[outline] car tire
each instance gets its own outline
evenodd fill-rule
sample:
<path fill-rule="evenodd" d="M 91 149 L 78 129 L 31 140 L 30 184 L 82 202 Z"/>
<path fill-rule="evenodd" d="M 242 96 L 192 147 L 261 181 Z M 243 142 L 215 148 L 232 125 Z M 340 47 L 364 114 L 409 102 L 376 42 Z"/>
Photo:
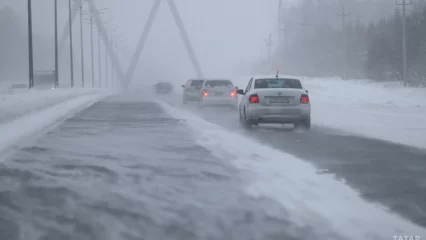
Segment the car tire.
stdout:
<path fill-rule="evenodd" d="M 244 116 L 242 119 L 240 116 L 240 122 L 243 127 L 244 128 L 248 130 L 252 129 L 253 125 L 252 124 L 249 120 L 247 120 L 245 109 L 244 110 Z"/>
<path fill-rule="evenodd" d="M 187 97 L 184 95 L 182 98 L 182 104 L 187 104 L 188 102 Z"/>
<path fill-rule="evenodd" d="M 310 117 L 306 119 L 304 119 L 295 124 L 295 128 L 301 128 L 306 130 L 310 130 L 311 128 L 311 121 Z"/>
<path fill-rule="evenodd" d="M 204 104 L 202 99 L 199 99 L 198 103 L 198 107 L 201 109 L 205 108 L 204 107 Z"/>

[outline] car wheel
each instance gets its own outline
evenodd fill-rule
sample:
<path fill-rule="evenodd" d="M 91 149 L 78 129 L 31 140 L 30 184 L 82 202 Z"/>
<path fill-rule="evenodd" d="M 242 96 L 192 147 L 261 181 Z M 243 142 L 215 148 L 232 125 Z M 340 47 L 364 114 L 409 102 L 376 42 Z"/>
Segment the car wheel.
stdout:
<path fill-rule="evenodd" d="M 201 109 L 204 108 L 204 104 L 202 99 L 199 99 L 198 103 L 198 107 Z"/>
<path fill-rule="evenodd" d="M 182 98 L 182 104 L 187 104 L 188 102 L 187 97 L 184 95 Z"/>
<path fill-rule="evenodd" d="M 306 130 L 310 130 L 311 128 L 311 121 L 310 116 L 309 118 L 302 120 L 295 124 L 295 128 L 301 128 Z"/>
<path fill-rule="evenodd" d="M 252 129 L 252 125 L 253 126 L 251 122 L 248 120 L 247 121 L 246 112 L 244 108 L 244 118 L 242 120 L 242 124 L 244 128 L 250 130 L 248 129 Z"/>

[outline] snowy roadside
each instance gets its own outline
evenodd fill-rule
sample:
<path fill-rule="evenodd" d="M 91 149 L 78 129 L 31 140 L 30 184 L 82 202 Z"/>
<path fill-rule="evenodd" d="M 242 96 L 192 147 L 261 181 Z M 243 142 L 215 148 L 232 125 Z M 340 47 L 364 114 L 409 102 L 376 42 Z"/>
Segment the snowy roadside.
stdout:
<path fill-rule="evenodd" d="M 406 88 L 390 83 L 374 83 L 362 81 L 344 81 L 335 79 L 305 78 L 304 83 L 310 94 L 312 101 L 312 118 L 313 124 L 342 130 L 346 132 L 411 146 L 422 148 L 426 148 L 426 89 Z"/>
<path fill-rule="evenodd" d="M 289 216 L 283 216 L 273 212 L 268 214 L 279 219 L 286 218 L 302 227 L 307 227 L 325 239 L 332 233 L 337 233 L 350 239 L 388 239 L 393 236 L 408 235 L 426 236 L 426 230 L 390 212 L 385 208 L 362 199 L 358 193 L 343 182 L 337 180 L 331 175 L 319 174 L 314 166 L 293 156 L 264 145 L 257 141 L 227 130 L 215 124 L 208 122 L 191 112 L 175 108 L 168 104 L 160 102 L 167 113 L 175 118 L 185 120 L 187 124 L 194 132 L 193 136 L 200 145 L 210 150 L 216 156 L 229 162 L 249 176 L 251 181 L 245 191 L 254 198 L 270 198 L 281 204 L 287 212 Z"/>
<path fill-rule="evenodd" d="M 36 99 L 40 108 L 36 111 L 33 107 L 31 113 L 21 114 L 23 116 L 13 120 L 0 124 L 0 153 L 4 154 L 13 146 L 23 141 L 36 137 L 40 134 L 45 132 L 54 127 L 69 116 L 80 110 L 89 106 L 102 98 L 112 94 L 104 91 L 82 91 L 64 90 L 62 94 L 52 95 L 45 93 L 37 97 L 35 96 L 31 97 L 27 96 L 27 101 L 23 104 L 27 104 Z M 60 100 L 55 104 L 51 105 L 51 100 Z M 13 106 L 19 108 L 19 103 Z"/>
<path fill-rule="evenodd" d="M 4 93 L 0 94 L 0 124 L 11 121 L 18 118 L 56 104 L 81 96 L 93 94 L 105 93 L 105 90 L 99 89 L 59 89 L 61 88 L 53 90 L 52 89 L 42 90 L 36 90 L 34 89 L 30 90 L 26 89 L 16 90 L 13 92 Z"/>

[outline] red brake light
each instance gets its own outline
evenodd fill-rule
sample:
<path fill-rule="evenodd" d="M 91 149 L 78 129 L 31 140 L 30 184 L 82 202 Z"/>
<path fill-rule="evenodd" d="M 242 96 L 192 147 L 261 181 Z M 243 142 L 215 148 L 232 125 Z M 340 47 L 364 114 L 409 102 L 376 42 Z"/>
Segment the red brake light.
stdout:
<path fill-rule="evenodd" d="M 208 94 L 207 90 L 203 89 L 202 92 L 201 90 L 202 96 L 208 96 Z"/>
<path fill-rule="evenodd" d="M 252 94 L 249 98 L 250 103 L 259 103 L 259 98 L 257 94 Z"/>
<path fill-rule="evenodd" d="M 234 97 L 235 95 L 236 97 L 236 93 L 237 94 L 235 89 L 231 91 L 230 96 Z"/>
<path fill-rule="evenodd" d="M 301 104 L 305 104 L 309 103 L 309 96 L 305 94 L 302 94 L 301 99 L 300 97 L 300 102 Z"/>

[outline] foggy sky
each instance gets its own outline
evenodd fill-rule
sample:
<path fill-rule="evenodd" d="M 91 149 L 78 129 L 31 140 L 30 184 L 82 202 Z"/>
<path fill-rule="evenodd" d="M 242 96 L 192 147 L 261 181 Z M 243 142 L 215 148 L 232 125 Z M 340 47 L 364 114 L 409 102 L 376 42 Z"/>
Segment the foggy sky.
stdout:
<path fill-rule="evenodd" d="M 253 62 L 266 57 L 267 52 L 264 42 L 268 35 L 276 29 L 277 11 L 277 1 L 273 0 L 176 0 L 176 4 L 180 12 L 198 58 L 205 75 L 214 77 L 225 76 L 229 75 L 231 69 L 247 61 Z M 149 77 L 182 78 L 196 76 L 190 62 L 167 2 L 163 0 L 137 69 L 139 77 Z M 135 48 L 154 0 L 96 0 L 97 8 L 109 8 L 102 15 L 102 19 L 111 19 L 107 26 L 111 29 L 117 27 L 116 35 L 125 35 L 118 41 L 122 49 L 117 52 L 124 60 L 129 58 Z M 46 36 L 46 41 L 50 42 L 53 49 L 53 0 L 34 0 L 33 5 L 33 34 Z M 2 0 L 0 6 L 10 6 L 22 16 L 22 22 L 26 25 L 26 0 Z M 59 0 L 59 24 L 61 33 L 68 17 L 67 9 L 68 5 L 68 0 Z M 79 52 L 78 17 L 74 22 L 74 27 L 76 54 Z M 90 42 L 88 25 L 85 21 L 85 42 L 87 50 Z M 89 63 L 90 51 L 85 52 L 85 57 Z M 124 61 L 124 71 L 129 63 Z"/>

